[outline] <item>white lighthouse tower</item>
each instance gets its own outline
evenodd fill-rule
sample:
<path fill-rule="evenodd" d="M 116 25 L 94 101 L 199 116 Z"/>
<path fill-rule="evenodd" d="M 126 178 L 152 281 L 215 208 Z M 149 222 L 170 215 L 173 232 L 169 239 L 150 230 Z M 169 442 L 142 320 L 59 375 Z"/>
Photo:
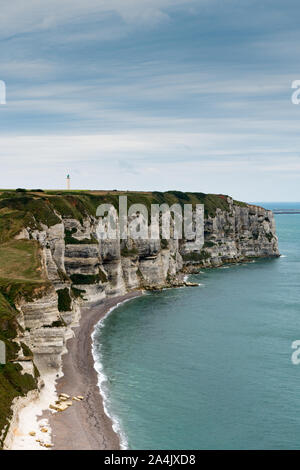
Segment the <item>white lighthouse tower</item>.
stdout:
<path fill-rule="evenodd" d="M 67 177 L 66 182 L 67 180 L 67 189 L 69 192 L 70 188 L 70 176 L 68 173 Z"/>

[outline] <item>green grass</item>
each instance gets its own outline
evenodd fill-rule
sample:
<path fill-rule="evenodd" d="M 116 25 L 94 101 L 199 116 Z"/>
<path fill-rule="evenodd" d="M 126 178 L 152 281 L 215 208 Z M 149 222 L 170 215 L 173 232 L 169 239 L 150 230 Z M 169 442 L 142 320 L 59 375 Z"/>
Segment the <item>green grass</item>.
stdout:
<path fill-rule="evenodd" d="M 248 207 L 248 204 L 247 203 L 235 200 L 233 201 L 235 205 L 242 207 Z"/>
<path fill-rule="evenodd" d="M 203 247 L 204 248 L 210 248 L 214 246 L 215 246 L 215 242 L 211 241 L 205 241 Z"/>
<path fill-rule="evenodd" d="M 60 320 L 56 320 L 52 322 L 53 323 L 47 325 L 43 325 L 43 328 L 48 328 L 61 327 L 65 327 L 66 325 L 66 323 L 62 320 L 64 319 L 58 319 Z"/>
<path fill-rule="evenodd" d="M 102 278 L 107 280 L 105 275 L 101 270 L 102 275 L 98 274 L 94 275 L 74 274 L 71 275 L 70 278 L 73 284 L 78 285 L 88 285 L 97 284 L 101 281 L 101 277 Z"/>
<path fill-rule="evenodd" d="M 5 328 L 5 324 L 2 322 L 6 322 L 11 320 L 15 316 L 16 312 L 16 311 L 2 293 L 0 291 L 0 330 L 2 330 Z"/>
<path fill-rule="evenodd" d="M 185 262 L 198 262 L 200 263 L 205 260 L 209 258 L 210 258 L 210 254 L 204 250 L 203 249 L 200 253 L 196 252 L 188 253 L 189 254 L 184 254 L 182 257 Z"/>
<path fill-rule="evenodd" d="M 138 249 L 135 247 L 131 248 L 133 249 L 128 249 L 126 246 L 121 249 L 121 256 L 126 257 L 133 257 L 138 255 Z"/>
<path fill-rule="evenodd" d="M 0 243 L 3 243 L 9 241 L 19 233 L 25 227 L 34 225 L 34 219 L 32 215 L 28 214 L 24 214 L 20 211 L 13 210 L 5 207 L 0 210 Z"/>
<path fill-rule="evenodd" d="M 52 285 L 50 281 L 32 282 L 24 280 L 25 281 L 20 280 L 8 279 L 0 278 L 0 292 L 5 294 L 9 301 L 12 306 L 21 298 L 25 299 L 26 301 L 31 302 L 44 296 L 48 292 Z"/>
<path fill-rule="evenodd" d="M 63 218 L 73 218 L 82 223 L 83 219 L 88 215 L 95 216 L 97 207 L 104 203 L 112 204 L 118 211 L 120 195 L 127 196 L 128 207 L 134 204 L 144 204 L 148 211 L 149 219 L 151 214 L 151 204 L 159 204 L 166 203 L 170 206 L 177 204 L 181 205 L 188 204 L 204 204 L 206 217 L 215 215 L 217 209 L 228 211 L 229 207 L 227 196 L 210 194 L 173 191 L 162 192 L 88 191 L 49 191 L 39 192 L 29 191 L 25 193 L 8 190 L 0 192 L 0 243 L 10 240 L 14 236 L 24 227 L 41 228 L 41 224 L 51 226 L 61 222 L 56 212 Z M 234 204 L 243 207 L 247 207 L 246 203 L 234 201 Z"/>
<path fill-rule="evenodd" d="M 38 242 L 33 240 L 14 240 L 0 245 L 0 292 L 5 295 L 12 307 L 18 299 L 22 297 L 29 301 L 41 297 L 50 286 L 50 282 L 45 277 L 42 269 L 40 252 L 40 248 Z"/>
<path fill-rule="evenodd" d="M 34 281 L 43 281 L 40 252 L 40 247 L 37 241 L 31 240 L 14 240 L 0 245 L 0 278 L 25 280 Z"/>
<path fill-rule="evenodd" d="M 86 292 L 85 290 L 76 288 L 73 285 L 71 288 L 71 291 L 73 295 L 76 299 L 79 298 L 84 299 L 84 295 Z"/>
<path fill-rule="evenodd" d="M 78 229 L 74 228 L 71 230 L 66 229 L 65 232 L 65 244 L 68 245 L 77 244 L 75 245 L 82 244 L 97 244 L 99 243 L 97 239 L 93 237 L 92 237 L 89 239 L 83 239 L 79 240 L 73 237 L 73 235 L 78 231 L 76 230 Z"/>
<path fill-rule="evenodd" d="M 37 386 L 37 379 L 30 375 L 21 373 L 22 367 L 18 364 L 8 363 L 0 368 L 0 433 L 4 430 L 4 434 L 0 443 L 0 449 L 2 446 L 8 430 L 10 420 L 12 417 L 12 411 L 11 407 L 14 399 L 19 396 L 24 396 L 31 390 L 35 389 Z"/>
<path fill-rule="evenodd" d="M 4 294 L 0 292 L 0 340 L 4 342 L 6 346 L 6 357 L 7 363 L 0 368 L 0 434 L 4 431 L 3 437 L 0 441 L 0 450 L 3 445 L 4 439 L 7 433 L 9 422 L 12 416 L 11 406 L 14 398 L 26 395 L 31 390 L 37 388 L 37 370 L 35 369 L 36 374 L 35 378 L 28 374 L 22 374 L 20 365 L 9 362 L 16 359 L 20 350 L 20 346 L 14 340 L 17 335 L 17 331 L 22 329 L 17 322 L 17 312 L 9 300 Z M 32 356 L 32 353 L 28 347 L 22 343 L 22 349 L 25 356 Z"/>
<path fill-rule="evenodd" d="M 60 220 L 55 213 L 53 207 L 50 202 L 48 198 L 44 197 L 44 195 L 33 196 L 28 194 L 24 195 L 21 192 L 21 195 L 16 197 L 2 198 L 0 201 L 0 209 L 6 208 L 7 209 L 16 210 L 20 212 L 25 216 L 29 214 L 30 217 L 33 217 L 33 220 L 37 227 L 41 227 L 41 223 L 50 227 L 60 222 Z"/>
<path fill-rule="evenodd" d="M 16 319 L 17 315 L 17 311 L 15 309 L 10 303 L 8 299 L 0 291 L 0 340 L 5 343 L 6 347 L 7 360 L 12 360 L 16 358 L 19 350 L 20 349 L 17 343 L 13 341 L 17 335 L 17 330 L 19 326 Z"/>
<path fill-rule="evenodd" d="M 21 345 L 24 357 L 33 357 L 32 351 L 30 349 L 25 343 L 21 342 Z"/>
<path fill-rule="evenodd" d="M 20 351 L 20 345 L 14 340 L 22 329 L 17 321 L 18 313 L 15 307 L 16 302 L 20 297 L 30 300 L 43 294 L 51 283 L 44 278 L 41 265 L 40 250 L 38 242 L 31 240 L 6 240 L 18 233 L 24 221 L 20 218 L 20 213 L 7 207 L 0 210 L 0 232 L 1 236 L 0 251 L 0 340 L 6 344 L 6 357 L 7 363 L 0 371 L 0 434 L 4 429 L 6 433 L 8 423 L 11 416 L 11 403 L 15 397 L 24 395 L 30 390 L 36 387 L 36 379 L 27 374 L 21 374 L 21 366 L 8 362 L 16 359 Z M 24 343 L 22 347 L 24 355 L 31 356 L 31 352 Z M 4 442 L 0 442 L 1 447 Z"/>

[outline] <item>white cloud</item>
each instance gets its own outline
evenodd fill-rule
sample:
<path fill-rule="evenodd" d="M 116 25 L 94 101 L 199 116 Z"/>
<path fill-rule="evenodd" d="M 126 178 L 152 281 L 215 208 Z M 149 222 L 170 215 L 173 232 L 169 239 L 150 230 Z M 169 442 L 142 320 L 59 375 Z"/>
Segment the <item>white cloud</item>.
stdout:
<path fill-rule="evenodd" d="M 263 156 L 262 164 L 268 162 L 269 168 L 272 169 L 273 161 L 277 161 L 274 170 L 278 168 L 278 164 L 285 156 L 285 165 L 289 158 L 291 162 L 300 162 L 298 142 L 281 149 L 277 147 L 275 141 L 273 146 L 264 146 L 260 134 L 206 133 L 193 133 L 143 132 L 129 133 L 124 133 L 73 135 L 50 135 L 0 136 L 0 160 L 3 164 L 14 161 L 32 165 L 43 161 L 48 162 L 75 163 L 87 159 L 91 161 L 102 161 L 113 158 L 119 159 L 124 157 L 128 161 L 140 162 L 138 164 L 144 166 L 150 156 L 153 162 L 159 165 L 170 160 L 174 162 L 184 161 L 188 162 L 197 161 L 220 164 L 229 166 L 240 161 L 239 160 L 258 164 Z M 243 144 L 245 140 L 252 140 L 253 144 L 245 148 Z M 172 154 L 172 159 L 168 158 Z"/>
<path fill-rule="evenodd" d="M 40 79 L 51 78 L 57 70 L 56 64 L 52 63 L 42 60 L 13 60 L 9 61 L 1 62 L 0 66 L 1 76 L 6 78 L 12 78 L 15 80 L 17 76 L 20 80 L 29 79 L 36 79 L 37 77 Z"/>
<path fill-rule="evenodd" d="M 78 21 L 84 21 L 90 19 L 94 20 L 97 15 L 100 17 L 105 13 L 111 13 L 116 14 L 129 24 L 138 23 L 154 24 L 163 20 L 169 19 L 165 9 L 179 5 L 184 5 L 193 4 L 195 0 L 95 0 L 50 0 L 46 1 L 36 0 L 13 0 L 15 1 L 2 0 L 1 5 L 0 28 L 0 35 L 3 37 L 10 35 L 20 34 L 37 31 L 44 31 L 60 25 Z"/>
<path fill-rule="evenodd" d="M 208 0 L 27 0 L 1 0 L 0 39 L 15 35 L 2 49 L 1 78 L 7 80 L 8 104 L 1 109 L 0 160 L 5 170 L 0 186 L 55 186 L 67 167 L 72 174 L 79 173 L 77 187 L 109 187 L 144 189 L 166 189 L 171 188 L 223 192 L 230 192 L 243 199 L 245 188 L 259 199 L 257 192 L 260 186 L 271 198 L 273 184 L 280 188 L 280 177 L 293 182 L 300 173 L 298 151 L 300 144 L 298 119 L 300 108 L 290 104 L 290 85 L 293 78 L 287 75 L 289 68 L 259 67 L 250 53 L 257 49 L 268 58 L 285 52 L 289 42 L 280 37 L 274 46 L 265 28 L 258 42 L 257 35 L 247 37 L 249 17 L 245 14 L 245 27 L 241 44 L 232 45 L 232 59 L 228 56 L 226 64 L 221 42 L 210 41 L 212 32 L 201 31 L 201 43 L 183 35 L 184 41 L 174 34 L 174 42 L 161 43 L 162 55 L 156 53 L 156 46 L 148 53 L 149 37 L 131 50 L 128 56 L 116 47 L 120 42 L 109 46 L 112 53 L 94 54 L 95 46 L 86 41 L 119 39 L 137 28 L 142 32 L 158 23 L 170 22 L 175 9 L 184 6 L 184 13 L 188 14 Z M 36 32 L 46 33 L 21 37 L 17 35 Z M 174 16 L 174 30 L 180 17 L 177 10 L 176 21 Z M 191 57 L 199 45 L 199 56 Z M 234 56 L 238 46 L 243 55 Z M 220 8 L 228 8 L 227 4 L 218 2 Z M 32 135 L 15 135 L 27 131 Z M 6 132 L 15 133 L 10 138 Z M 259 22 L 265 26 L 261 16 Z"/>
<path fill-rule="evenodd" d="M 5 171 L 0 178 L 0 187 L 27 187 L 64 188 L 66 174 L 70 171 L 72 178 L 72 187 L 80 189 L 110 189 L 163 190 L 173 189 L 231 194 L 237 198 L 247 200 L 263 200 L 268 193 L 268 199 L 296 200 L 298 193 L 298 181 L 300 174 L 300 157 L 296 153 L 288 155 L 295 149 L 289 147 L 286 154 L 279 153 L 275 145 L 273 149 L 256 148 L 257 154 L 245 159 L 246 150 L 242 146 L 242 141 L 237 142 L 234 136 L 208 134 L 144 134 L 137 134 L 87 135 L 72 136 L 64 135 L 42 136 L 15 136 L 0 138 L 0 162 Z M 182 145 L 191 147 L 191 153 L 182 154 Z"/>

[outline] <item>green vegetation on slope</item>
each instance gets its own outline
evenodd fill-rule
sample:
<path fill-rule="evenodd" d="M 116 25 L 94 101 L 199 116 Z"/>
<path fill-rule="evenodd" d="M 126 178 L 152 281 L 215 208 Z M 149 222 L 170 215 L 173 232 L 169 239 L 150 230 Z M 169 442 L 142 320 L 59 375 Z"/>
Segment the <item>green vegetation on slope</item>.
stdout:
<path fill-rule="evenodd" d="M 144 204 L 148 209 L 149 217 L 151 213 L 151 204 L 161 204 L 166 203 L 170 205 L 179 204 L 183 207 L 184 204 L 204 204 L 206 216 L 214 216 L 217 209 L 228 210 L 227 196 L 201 193 L 202 192 L 193 193 L 189 192 L 185 193 L 179 191 L 153 192 L 87 191 L 47 191 L 41 192 L 27 191 L 26 193 L 13 191 L 1 191 L 0 196 L 0 243 L 11 240 L 23 228 L 29 227 L 41 229 L 42 225 L 52 226 L 60 222 L 59 216 L 63 218 L 73 218 L 82 223 L 85 216 L 90 215 L 95 216 L 98 205 L 105 203 L 112 204 L 118 211 L 119 205 L 119 196 L 127 196 L 128 207 L 134 204 Z M 248 204 L 237 201 L 233 202 L 243 208 Z M 71 237 L 72 233 L 65 235 Z M 70 243 L 75 243 L 72 239 Z"/>
<path fill-rule="evenodd" d="M 196 252 L 189 253 L 182 256 L 184 261 L 189 262 L 200 262 L 210 257 L 210 255 L 207 251 L 203 250 L 200 253 Z"/>
<path fill-rule="evenodd" d="M 72 295 L 73 293 L 74 298 L 79 299 L 77 298 L 84 299 L 84 295 L 86 292 L 85 290 L 76 288 L 73 285 L 71 288 Z"/>
<path fill-rule="evenodd" d="M 20 348 L 17 343 L 13 341 L 17 337 L 18 324 L 16 320 L 16 316 L 17 312 L 11 305 L 8 299 L 0 291 L 0 340 L 4 342 L 6 346 L 7 361 L 15 359 L 17 355 Z"/>
<path fill-rule="evenodd" d="M 12 403 L 15 397 L 24 396 L 30 391 L 37 387 L 37 379 L 26 373 L 22 375 L 22 367 L 18 364 L 8 363 L 0 368 L 0 433 L 3 433 L 0 442 L 0 450 L 2 446 L 7 433 L 10 421 L 12 417 Z"/>
<path fill-rule="evenodd" d="M 41 264 L 39 244 L 33 240 L 10 240 L 0 244 L 0 340 L 4 342 L 6 346 L 6 365 L 0 366 L 0 437 L 0 448 L 2 447 L 5 436 L 7 432 L 9 422 L 12 416 L 11 406 L 15 397 L 27 395 L 26 394 L 37 387 L 37 370 L 35 370 L 35 378 L 28 374 L 22 374 L 22 368 L 19 364 L 11 362 L 15 360 L 20 352 L 20 345 L 15 341 L 18 331 L 23 331 L 17 320 L 18 313 L 15 307 L 16 301 L 21 297 L 30 300 L 42 294 L 50 283 L 43 278 Z M 33 356 L 30 350 L 24 343 L 22 346 L 23 355 Z M 12 226 L 18 226 L 12 222 Z"/>
<path fill-rule="evenodd" d="M 102 270 L 98 270 L 100 272 L 94 275 L 76 274 L 71 274 L 70 278 L 73 284 L 78 285 L 88 285 L 97 284 L 100 282 L 107 282 L 107 278 L 105 274 Z"/>
<path fill-rule="evenodd" d="M 66 229 L 65 232 L 65 244 L 68 245 L 77 244 L 75 245 L 84 244 L 98 244 L 98 240 L 96 238 L 92 237 L 89 239 L 83 239 L 79 240 L 73 237 L 73 235 L 75 235 L 78 229 L 74 228 L 71 230 Z"/>
<path fill-rule="evenodd" d="M 34 240 L 10 240 L 12 241 L 0 244 L 0 292 L 4 293 L 12 305 L 16 302 L 18 298 L 22 297 L 29 301 L 41 296 L 50 285 L 50 282 L 43 277 L 40 254 L 40 250 L 38 242 Z"/>
<path fill-rule="evenodd" d="M 0 278 L 20 279 L 34 281 L 41 281 L 41 266 L 39 250 L 40 250 L 38 242 L 33 240 L 12 240 L 9 242 L 0 244 Z"/>
<path fill-rule="evenodd" d="M 23 219 L 23 227 L 30 226 L 28 227 L 41 229 L 43 224 L 49 226 L 55 225 L 60 222 L 59 217 L 55 214 L 54 209 L 49 200 L 49 199 L 43 196 L 23 195 L 15 195 L 12 197 L 10 192 L 6 198 L 3 192 L 0 198 L 0 211 L 4 209 L 4 216 L 6 211 L 13 211 L 14 213 L 9 219 L 17 218 L 18 220 Z M 11 239 L 11 237 L 17 234 L 19 232 L 13 232 L 18 228 L 14 226 L 13 220 L 11 220 L 12 226 L 9 231 L 2 223 L 1 232 L 4 232 L 0 238 L 1 242 Z M 6 223 L 8 218 L 6 217 Z"/>
<path fill-rule="evenodd" d="M 21 374 L 22 368 L 19 364 L 11 362 L 16 359 L 20 350 L 20 346 L 14 340 L 17 335 L 17 331 L 21 329 L 16 320 L 17 312 L 11 305 L 8 299 L 0 291 L 0 340 L 4 342 L 6 346 L 6 358 L 7 364 L 0 366 L 0 437 L 2 433 L 0 441 L 0 450 L 3 444 L 8 428 L 9 422 L 12 416 L 11 406 L 15 397 L 27 395 L 26 394 L 37 387 L 37 370 L 35 378 L 28 374 Z M 23 354 L 28 356 L 32 356 L 30 349 L 22 344 Z"/>
<path fill-rule="evenodd" d="M 134 247 L 130 249 L 126 247 L 128 246 L 124 246 L 121 250 L 121 256 L 126 257 L 133 257 L 138 255 L 138 249 L 135 247 Z"/>
<path fill-rule="evenodd" d="M 63 288 L 65 289 L 61 289 L 57 290 L 58 298 L 58 308 L 59 312 L 70 312 L 72 303 L 68 288 Z"/>

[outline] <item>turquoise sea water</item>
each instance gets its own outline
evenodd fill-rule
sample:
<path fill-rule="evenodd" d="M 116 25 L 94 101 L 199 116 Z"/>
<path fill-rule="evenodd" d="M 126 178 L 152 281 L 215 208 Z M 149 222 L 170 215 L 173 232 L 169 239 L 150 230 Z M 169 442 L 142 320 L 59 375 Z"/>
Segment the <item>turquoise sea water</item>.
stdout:
<path fill-rule="evenodd" d="M 277 215 L 276 220 L 282 258 L 205 271 L 190 278 L 202 284 L 198 287 L 167 290 L 135 299 L 114 310 L 96 330 L 94 341 L 96 354 L 101 360 L 104 374 L 109 378 L 102 385 L 108 411 L 119 423 L 130 449 L 300 449 L 300 367 L 291 363 L 291 343 L 300 338 L 300 215 Z M 277 205 L 264 204 L 272 209 Z"/>

